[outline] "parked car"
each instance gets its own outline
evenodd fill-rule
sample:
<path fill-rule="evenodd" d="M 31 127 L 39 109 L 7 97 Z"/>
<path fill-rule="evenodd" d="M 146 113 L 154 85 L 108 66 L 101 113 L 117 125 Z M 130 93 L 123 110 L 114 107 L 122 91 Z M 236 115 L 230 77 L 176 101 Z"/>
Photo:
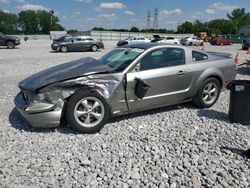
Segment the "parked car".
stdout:
<path fill-rule="evenodd" d="M 4 35 L 4 34 L 0 32 L 0 46 L 5 46 L 10 49 L 12 49 L 21 44 L 20 39 L 17 37 L 10 36 Z"/>
<path fill-rule="evenodd" d="M 157 41 L 158 43 L 167 44 L 180 44 L 180 40 L 173 37 L 165 37 L 161 40 Z"/>
<path fill-rule="evenodd" d="M 210 42 L 211 45 L 231 45 L 232 43 L 230 40 L 230 39 L 223 37 L 215 37 L 217 38 L 213 38 Z"/>
<path fill-rule="evenodd" d="M 250 47 L 250 38 L 247 39 L 242 41 L 242 49 L 244 50 L 248 50 Z"/>
<path fill-rule="evenodd" d="M 151 41 L 151 40 L 145 37 L 138 36 L 136 37 L 129 37 L 123 40 L 118 41 L 117 46 L 122 46 L 130 44 L 139 43 L 150 43 Z"/>
<path fill-rule="evenodd" d="M 203 44 L 203 39 L 202 41 L 199 37 L 195 36 L 191 36 L 193 37 L 186 37 L 181 39 L 180 42 L 182 45 L 187 45 L 191 46 L 196 45 L 202 46 Z"/>
<path fill-rule="evenodd" d="M 74 128 L 84 133 L 93 133 L 99 131 L 107 121 L 111 117 L 144 110 L 180 103 L 191 100 L 200 108 L 208 108 L 215 104 L 220 94 L 220 91 L 225 88 L 228 83 L 236 78 L 236 67 L 230 54 L 225 53 L 207 52 L 202 52 L 188 47 L 172 45 L 165 45 L 154 43 L 140 43 L 116 48 L 109 52 L 98 60 L 89 57 L 56 66 L 35 74 L 27 78 L 19 83 L 20 92 L 15 98 L 15 104 L 18 110 L 33 126 L 42 127 L 55 127 L 59 125 L 61 120 L 66 117 L 68 124 Z"/>
<path fill-rule="evenodd" d="M 94 52 L 100 49 L 104 48 L 104 43 L 92 37 L 88 36 L 75 36 L 77 37 L 69 36 L 64 36 L 56 40 L 53 40 L 53 42 L 51 46 L 52 50 L 65 53 L 69 51 L 86 51 L 90 50 Z"/>
<path fill-rule="evenodd" d="M 161 35 L 156 34 L 154 35 L 153 36 L 153 40 L 152 38 L 151 42 L 157 42 L 164 39 L 164 37 L 159 36 Z"/>

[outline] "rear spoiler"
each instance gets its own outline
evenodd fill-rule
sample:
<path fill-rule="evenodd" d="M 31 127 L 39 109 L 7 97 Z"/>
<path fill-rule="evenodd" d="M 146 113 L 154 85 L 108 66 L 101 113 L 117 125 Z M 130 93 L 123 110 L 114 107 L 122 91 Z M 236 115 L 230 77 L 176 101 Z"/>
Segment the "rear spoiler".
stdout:
<path fill-rule="evenodd" d="M 223 57 L 232 58 L 232 54 L 228 53 L 218 52 L 205 52 L 212 55 L 219 56 Z"/>

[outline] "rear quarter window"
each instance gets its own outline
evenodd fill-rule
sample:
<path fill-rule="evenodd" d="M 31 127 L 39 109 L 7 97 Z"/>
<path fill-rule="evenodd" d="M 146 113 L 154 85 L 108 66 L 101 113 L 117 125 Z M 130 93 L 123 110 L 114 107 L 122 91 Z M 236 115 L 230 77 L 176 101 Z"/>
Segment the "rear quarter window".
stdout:
<path fill-rule="evenodd" d="M 193 61 L 197 62 L 198 61 L 203 61 L 208 59 L 208 55 L 201 52 L 196 51 L 192 51 L 192 57 Z"/>

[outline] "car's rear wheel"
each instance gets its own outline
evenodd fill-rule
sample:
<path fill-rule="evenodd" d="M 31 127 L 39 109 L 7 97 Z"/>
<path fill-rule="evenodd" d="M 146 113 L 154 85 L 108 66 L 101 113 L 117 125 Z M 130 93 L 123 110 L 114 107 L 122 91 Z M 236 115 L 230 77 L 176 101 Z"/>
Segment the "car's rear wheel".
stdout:
<path fill-rule="evenodd" d="M 98 49 L 97 45 L 92 45 L 91 50 L 94 52 L 96 52 Z"/>
<path fill-rule="evenodd" d="M 192 46 L 194 44 L 191 42 L 190 41 L 189 46 Z"/>
<path fill-rule="evenodd" d="M 214 105 L 218 99 L 220 92 L 221 86 L 219 82 L 216 78 L 208 78 L 202 83 L 197 92 L 194 98 L 193 99 L 194 104 L 198 107 L 201 108 L 208 108 Z"/>
<path fill-rule="evenodd" d="M 68 52 L 68 47 L 66 46 L 61 46 L 60 50 L 62 50 L 60 51 L 64 53 Z"/>
<path fill-rule="evenodd" d="M 11 41 L 8 41 L 6 44 L 7 48 L 10 49 L 14 49 L 15 47 L 15 43 Z"/>
<path fill-rule="evenodd" d="M 75 129 L 83 133 L 95 133 L 99 131 L 104 126 L 108 119 L 110 115 L 110 112 L 109 107 L 105 99 L 99 94 L 91 92 L 79 92 L 75 94 L 69 99 L 69 100 L 67 104 L 66 111 L 66 117 L 70 126 L 71 126 Z"/>

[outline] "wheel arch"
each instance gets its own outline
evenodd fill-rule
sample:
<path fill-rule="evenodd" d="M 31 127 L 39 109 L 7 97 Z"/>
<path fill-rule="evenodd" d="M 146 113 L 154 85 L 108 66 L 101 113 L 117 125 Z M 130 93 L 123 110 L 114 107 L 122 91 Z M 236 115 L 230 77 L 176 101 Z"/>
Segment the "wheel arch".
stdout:
<path fill-rule="evenodd" d="M 105 99 L 106 102 L 109 108 L 110 113 L 111 115 L 111 109 L 112 109 L 110 104 L 107 99 L 102 93 L 101 91 L 96 88 L 88 88 L 87 86 L 83 88 L 78 88 L 72 93 L 71 94 L 71 95 L 64 99 L 64 102 L 61 115 L 61 119 L 64 119 L 65 117 L 66 110 L 67 104 L 71 97 L 76 94 L 79 93 L 85 92 L 89 92 L 98 94 Z"/>
<path fill-rule="evenodd" d="M 210 78 L 214 78 L 218 80 L 220 84 L 220 89 L 224 88 L 223 87 L 223 78 L 222 74 L 218 71 L 214 71 L 210 70 L 212 71 L 207 71 L 201 74 L 199 78 L 197 80 L 195 84 L 196 86 L 194 91 L 194 95 L 196 94 L 201 84 L 206 80 Z"/>
<path fill-rule="evenodd" d="M 10 39 L 9 39 L 5 41 L 5 45 L 7 45 L 8 42 L 12 42 L 15 43 L 15 41 Z"/>

